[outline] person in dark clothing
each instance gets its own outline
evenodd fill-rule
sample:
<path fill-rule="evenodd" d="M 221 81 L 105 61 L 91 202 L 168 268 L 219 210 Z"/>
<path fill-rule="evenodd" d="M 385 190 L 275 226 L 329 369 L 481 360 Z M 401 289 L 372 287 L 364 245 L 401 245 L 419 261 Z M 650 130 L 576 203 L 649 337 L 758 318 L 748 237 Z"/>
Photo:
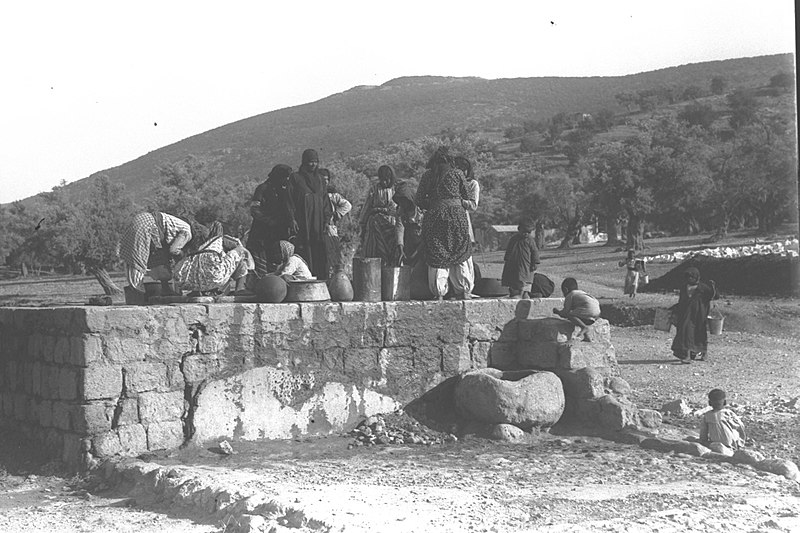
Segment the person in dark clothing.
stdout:
<path fill-rule="evenodd" d="M 501 282 L 503 286 L 509 287 L 510 298 L 522 298 L 526 299 L 530 298 L 534 271 L 540 261 L 535 240 L 532 234 L 534 227 L 528 222 L 522 222 L 518 227 L 518 232 L 509 239 L 504 257 L 504 265 Z"/>
<path fill-rule="evenodd" d="M 676 327 L 676 333 L 671 346 L 674 356 L 684 364 L 688 364 L 693 360 L 705 360 L 707 356 L 707 319 L 710 308 L 710 302 L 718 297 L 714 281 L 711 280 L 707 283 L 700 280 L 700 271 L 694 267 L 688 267 L 684 273 L 685 282 L 681 289 L 678 303 L 671 308 L 674 323 Z"/>
<path fill-rule="evenodd" d="M 253 219 L 247 242 L 247 248 L 253 257 L 256 266 L 255 271 L 257 276 L 261 277 L 275 270 L 276 265 L 271 263 L 269 259 L 269 251 L 282 240 L 288 240 L 294 236 L 298 230 L 294 215 L 294 208 L 288 190 L 288 180 L 293 168 L 284 164 L 277 164 L 268 175 L 268 179 L 257 187 L 250 203 L 250 213 Z"/>
<path fill-rule="evenodd" d="M 395 229 L 395 238 L 398 249 L 395 253 L 395 264 L 416 265 L 420 256 L 419 251 L 423 233 L 421 229 L 423 214 L 416 204 L 416 195 L 413 185 L 408 182 L 398 182 L 396 187 L 393 199 L 397 206 Z"/>
<path fill-rule="evenodd" d="M 327 257 L 324 240 L 325 232 L 325 202 L 327 194 L 327 189 L 324 181 L 318 171 L 319 159 L 317 152 L 312 149 L 308 149 L 303 152 L 301 165 L 297 172 L 292 173 L 289 179 L 289 195 L 293 203 L 298 230 L 295 242 L 297 253 L 306 260 L 313 275 L 318 279 L 327 279 L 328 275 Z"/>

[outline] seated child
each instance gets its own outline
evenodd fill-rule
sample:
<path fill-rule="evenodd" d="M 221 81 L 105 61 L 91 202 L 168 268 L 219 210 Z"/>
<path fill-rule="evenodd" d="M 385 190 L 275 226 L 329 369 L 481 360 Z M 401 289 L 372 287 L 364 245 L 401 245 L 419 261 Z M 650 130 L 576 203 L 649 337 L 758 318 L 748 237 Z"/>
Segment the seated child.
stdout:
<path fill-rule="evenodd" d="M 574 338 L 578 338 L 583 337 L 583 340 L 588 340 L 585 336 L 589 326 L 593 324 L 600 315 L 600 306 L 598 300 L 585 292 L 578 289 L 578 285 L 575 279 L 570 277 L 565 279 L 562 283 L 561 288 L 564 295 L 564 308 L 561 310 L 553 307 L 553 312 L 563 318 L 568 320 L 577 326 L 581 328 Z"/>
<path fill-rule="evenodd" d="M 310 270 L 307 264 L 301 256 L 294 254 L 294 245 L 287 241 L 282 240 L 278 243 L 280 251 L 281 262 L 275 274 L 288 281 L 295 280 L 308 280 L 315 279 Z"/>
<path fill-rule="evenodd" d="M 529 299 L 531 295 L 534 273 L 540 260 L 535 240 L 532 234 L 534 227 L 530 222 L 521 222 L 518 227 L 518 232 L 509 239 L 504 257 L 504 266 L 501 279 L 502 286 L 509 287 L 510 298 L 520 299 L 518 298 Z"/>
<path fill-rule="evenodd" d="M 734 412 L 726 408 L 726 392 L 720 389 L 714 389 L 708 393 L 708 402 L 712 409 L 704 413 L 701 420 L 700 437 L 700 442 L 714 451 L 729 456 L 733 455 L 733 451 L 743 446 L 746 439 L 745 429 L 741 420 Z"/>

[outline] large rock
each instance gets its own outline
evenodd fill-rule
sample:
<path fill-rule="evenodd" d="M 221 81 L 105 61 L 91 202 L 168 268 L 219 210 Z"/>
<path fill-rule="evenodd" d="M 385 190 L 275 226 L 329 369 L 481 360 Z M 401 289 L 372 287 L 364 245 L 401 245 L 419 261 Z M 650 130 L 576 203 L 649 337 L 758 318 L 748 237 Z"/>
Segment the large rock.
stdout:
<path fill-rule="evenodd" d="M 549 427 L 556 423 L 564 413 L 565 399 L 563 388 L 559 378 L 551 372 L 526 370 L 505 372 L 490 368 L 466 373 L 455 387 L 454 396 L 456 408 L 464 417 L 490 424 L 512 424 L 525 430 L 530 430 L 535 427 Z"/>

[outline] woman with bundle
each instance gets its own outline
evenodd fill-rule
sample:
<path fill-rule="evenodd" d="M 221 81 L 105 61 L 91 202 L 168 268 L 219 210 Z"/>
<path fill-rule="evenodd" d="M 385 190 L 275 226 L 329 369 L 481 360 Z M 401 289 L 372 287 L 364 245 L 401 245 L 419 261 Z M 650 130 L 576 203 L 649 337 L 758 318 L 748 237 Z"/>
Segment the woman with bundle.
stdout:
<path fill-rule="evenodd" d="M 202 295 L 225 293 L 229 290 L 231 284 L 235 284 L 235 291 L 244 292 L 247 272 L 255 267 L 251 256 L 238 239 L 224 235 L 222 224 L 215 221 L 210 227 L 203 243 L 195 250 L 176 264 L 174 278 L 179 289 Z"/>

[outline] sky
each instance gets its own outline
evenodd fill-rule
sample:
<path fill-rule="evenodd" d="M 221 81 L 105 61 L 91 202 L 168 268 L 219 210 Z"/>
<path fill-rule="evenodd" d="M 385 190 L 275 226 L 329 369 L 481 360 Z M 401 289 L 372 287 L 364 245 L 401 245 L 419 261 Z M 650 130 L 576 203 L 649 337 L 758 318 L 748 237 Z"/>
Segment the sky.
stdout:
<path fill-rule="evenodd" d="M 220 126 L 269 111 L 311 102 L 358 85 L 378 85 L 396 77 L 421 75 L 478 76 L 486 79 L 551 76 L 616 76 L 705 61 L 795 52 L 794 1 L 788 0 L 675 0 L 668 2 L 613 0 L 540 0 L 457 2 L 431 0 L 278 2 L 269 0 L 216 2 L 172 0 L 45 1 L 0 2 L 0 204 L 14 201 L 128 162 L 151 151 Z"/>

